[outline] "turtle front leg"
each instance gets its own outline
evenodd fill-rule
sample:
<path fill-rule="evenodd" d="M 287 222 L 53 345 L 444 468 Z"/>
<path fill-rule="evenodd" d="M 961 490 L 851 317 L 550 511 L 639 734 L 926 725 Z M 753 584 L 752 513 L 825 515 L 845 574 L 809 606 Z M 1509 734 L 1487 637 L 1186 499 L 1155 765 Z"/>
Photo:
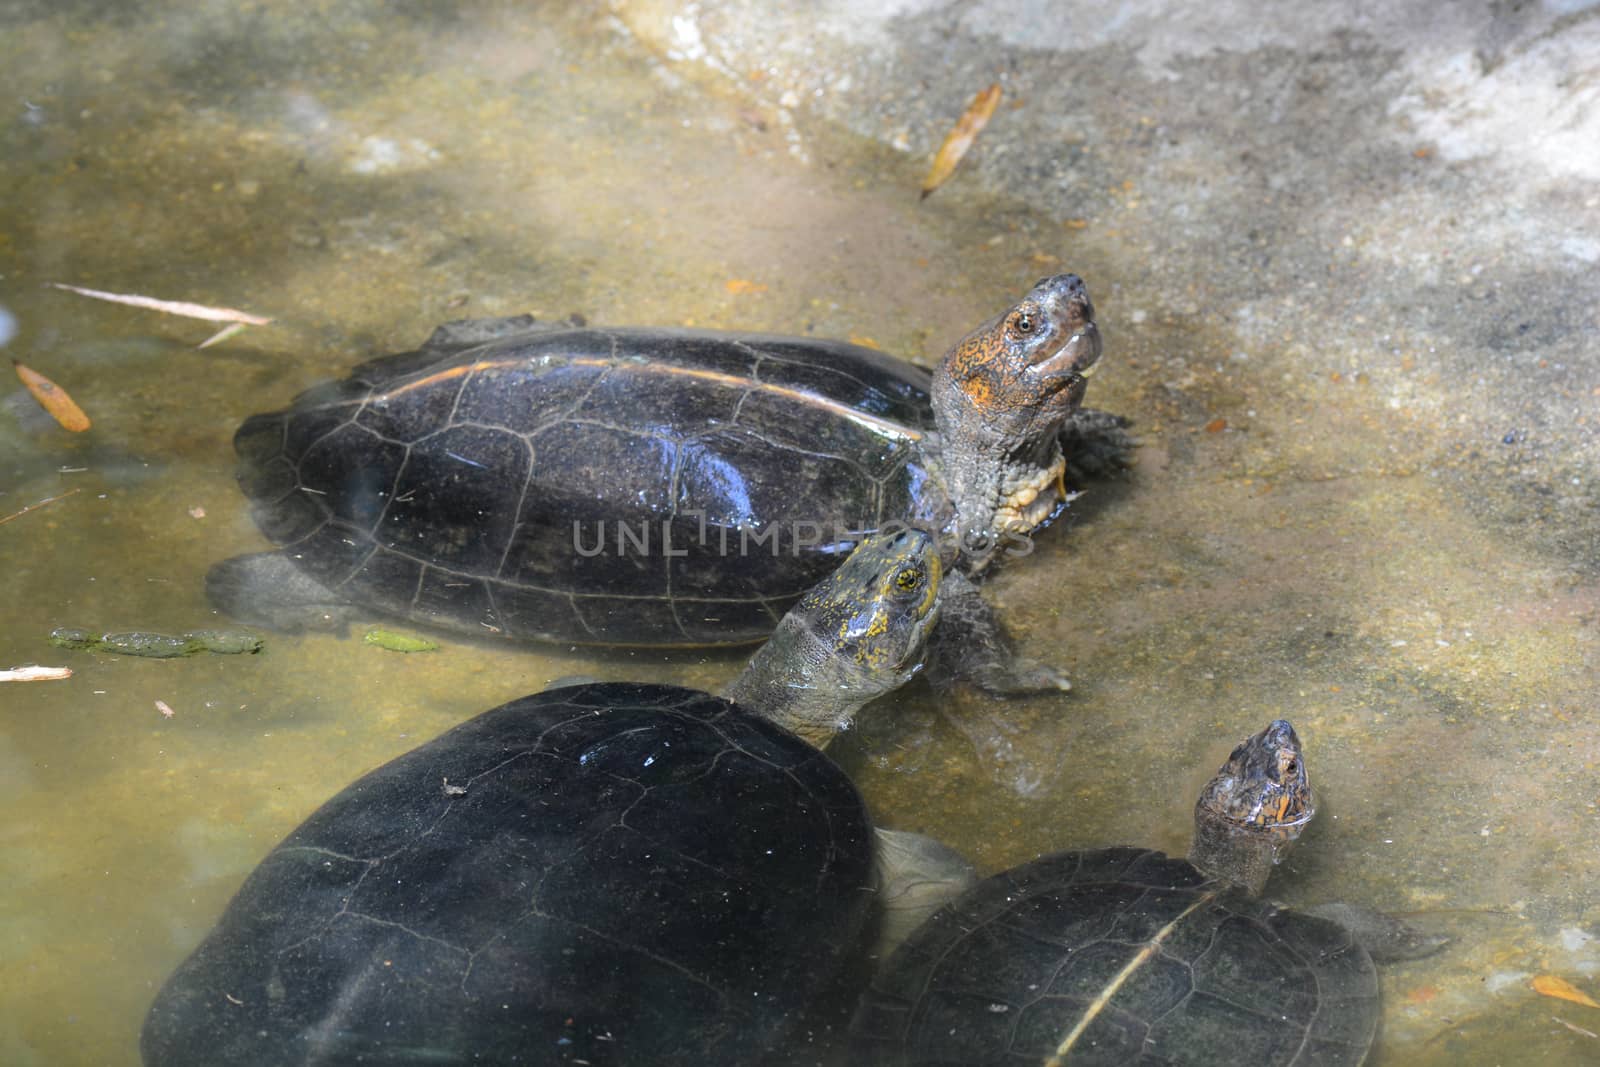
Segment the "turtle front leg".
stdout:
<path fill-rule="evenodd" d="M 1398 918 L 1364 905 L 1341 902 L 1332 902 L 1302 910 L 1307 914 L 1330 920 L 1345 928 L 1378 964 L 1424 958 L 1440 951 L 1452 942 L 1451 936 L 1420 929 Z"/>
<path fill-rule="evenodd" d="M 270 551 L 225 559 L 213 565 L 206 576 L 206 593 L 212 605 L 232 618 L 286 633 L 302 632 L 307 630 L 343 633 L 355 609 L 349 601 L 328 589 L 301 570 L 281 551 Z"/>
<path fill-rule="evenodd" d="M 1065 672 L 1017 655 L 999 619 L 975 584 L 958 571 L 947 575 L 941 584 L 939 605 L 940 621 L 930 643 L 926 669 L 933 684 L 942 689 L 963 681 L 992 695 L 1013 696 L 1070 690 L 1071 684 Z"/>
<path fill-rule="evenodd" d="M 1127 429 L 1131 422 L 1127 418 L 1100 410 L 1080 408 L 1067 417 L 1057 436 L 1066 461 L 1065 478 L 1069 485 L 1080 485 L 1087 481 L 1103 479 L 1131 467 L 1138 441 Z"/>
<path fill-rule="evenodd" d="M 870 957 L 880 961 L 885 959 L 935 912 L 977 882 L 976 869 L 962 856 L 936 839 L 920 834 L 877 827 L 875 831 L 874 882 L 880 905 L 878 931 Z"/>

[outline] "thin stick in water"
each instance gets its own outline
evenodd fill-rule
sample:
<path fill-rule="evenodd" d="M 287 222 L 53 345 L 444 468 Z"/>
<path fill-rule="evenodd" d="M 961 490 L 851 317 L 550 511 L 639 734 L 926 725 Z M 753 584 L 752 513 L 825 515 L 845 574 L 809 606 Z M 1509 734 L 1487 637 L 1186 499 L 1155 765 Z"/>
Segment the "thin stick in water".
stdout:
<path fill-rule="evenodd" d="M 0 519 L 0 526 L 30 512 L 80 492 L 80 489 L 74 488 L 65 493 L 42 500 L 27 506 L 16 512 Z"/>
<path fill-rule="evenodd" d="M 188 302 L 170 301 L 134 294 L 120 294 L 51 282 L 53 287 L 93 298 L 194 318 L 218 322 L 231 322 L 262 326 L 270 324 L 273 319 L 253 315 L 236 309 L 212 307 Z"/>

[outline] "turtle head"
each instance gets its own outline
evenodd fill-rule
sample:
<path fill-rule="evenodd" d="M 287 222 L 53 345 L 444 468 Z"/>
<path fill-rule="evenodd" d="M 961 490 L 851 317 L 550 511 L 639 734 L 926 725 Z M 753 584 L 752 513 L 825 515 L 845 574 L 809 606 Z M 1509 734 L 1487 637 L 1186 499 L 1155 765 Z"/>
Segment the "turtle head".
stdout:
<path fill-rule="evenodd" d="M 928 639 L 937 618 L 941 566 L 933 536 L 921 530 L 900 528 L 875 534 L 863 541 L 830 576 L 806 594 L 785 616 L 770 639 L 724 692 L 730 699 L 820 747 L 849 726 L 855 713 L 869 701 L 904 684 L 921 669 Z"/>
<path fill-rule="evenodd" d="M 941 567 L 933 537 L 921 530 L 902 527 L 874 534 L 862 542 L 830 577 L 815 587 L 790 611 L 827 647 L 838 664 L 839 683 L 876 696 L 900 686 L 921 669 L 927 641 L 937 617 Z"/>
<path fill-rule="evenodd" d="M 1078 407 L 1103 348 L 1087 288 L 1079 276 L 1064 274 L 1042 279 L 1014 306 L 972 332 L 950 350 L 935 373 L 932 396 L 940 438 L 941 456 L 967 551 L 988 546 L 1008 534 L 1026 534 L 1051 515 L 1060 502 L 1063 460 L 1056 436 L 1063 422 Z"/>
<path fill-rule="evenodd" d="M 1189 859 L 1208 876 L 1235 882 L 1259 894 L 1271 869 L 1299 836 L 1316 811 L 1300 741 L 1288 720 L 1277 720 L 1239 744 L 1202 792 L 1195 809 L 1195 840 Z"/>

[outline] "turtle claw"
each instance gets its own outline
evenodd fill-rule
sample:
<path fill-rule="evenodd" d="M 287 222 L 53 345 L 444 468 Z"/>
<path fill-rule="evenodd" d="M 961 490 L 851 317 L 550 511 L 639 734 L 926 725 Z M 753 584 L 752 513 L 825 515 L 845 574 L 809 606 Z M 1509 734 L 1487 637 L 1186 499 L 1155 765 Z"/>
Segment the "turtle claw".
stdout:
<path fill-rule="evenodd" d="M 989 679 L 990 684 L 983 686 L 986 692 L 997 695 L 1012 695 L 1016 696 L 1071 691 L 1072 683 L 1064 671 L 1030 659 L 1015 659 L 998 678 Z"/>
<path fill-rule="evenodd" d="M 931 642 L 928 666 L 929 677 L 937 687 L 947 688 L 957 683 L 968 683 L 993 696 L 1020 696 L 1071 691 L 1071 682 L 1063 670 L 1015 654 L 1013 646 L 995 612 L 972 582 L 958 572 L 947 576 L 940 590 L 940 625 Z"/>
<path fill-rule="evenodd" d="M 1030 659 L 1017 658 L 1008 661 L 958 664 L 945 681 L 968 683 L 990 696 L 1019 697 L 1072 691 L 1072 683 L 1065 672 Z"/>
<path fill-rule="evenodd" d="M 1065 480 L 1072 485 L 1081 485 L 1085 482 L 1107 478 L 1131 467 L 1139 442 L 1127 429 L 1131 422 L 1125 417 L 1094 409 L 1080 409 L 1067 418 L 1059 433 L 1058 439 L 1066 459 Z"/>
<path fill-rule="evenodd" d="M 1332 921 L 1346 929 L 1366 950 L 1374 961 L 1380 963 L 1419 959 L 1435 954 L 1450 944 L 1453 939 L 1447 935 L 1428 932 L 1398 918 L 1364 905 L 1341 902 L 1331 902 L 1300 911 Z"/>

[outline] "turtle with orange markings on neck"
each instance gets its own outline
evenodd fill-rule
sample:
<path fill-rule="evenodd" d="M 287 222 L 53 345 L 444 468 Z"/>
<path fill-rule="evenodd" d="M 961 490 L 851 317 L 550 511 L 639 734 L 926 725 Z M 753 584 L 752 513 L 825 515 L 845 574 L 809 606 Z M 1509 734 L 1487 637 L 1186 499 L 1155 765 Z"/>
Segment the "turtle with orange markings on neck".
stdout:
<path fill-rule="evenodd" d="M 1289 721 L 1277 720 L 1238 745 L 1200 793 L 1187 859 L 1144 848 L 1114 847 L 1056 853 L 991 876 L 943 907 L 908 937 L 878 969 L 852 1023 L 856 1061 L 887 1067 L 978 1067 L 1025 1064 L 1053 1067 L 1121 1067 L 1125 1065 L 1359 1067 L 1374 1042 L 1380 1016 L 1376 963 L 1422 958 L 1450 941 L 1365 906 L 1340 902 L 1294 911 L 1261 895 L 1275 866 L 1310 822 L 1316 809 L 1300 740 Z"/>
<path fill-rule="evenodd" d="M 1066 688 L 1059 671 L 1010 665 L 991 612 L 960 572 L 975 576 L 1003 553 L 1022 554 L 1071 497 L 1065 481 L 1073 469 L 1104 469 L 1130 447 L 1117 418 L 1079 409 L 1102 345 L 1087 287 L 1075 274 L 1041 280 L 1021 300 L 956 343 L 933 372 L 861 346 L 817 339 L 678 329 L 573 327 L 518 317 L 443 325 L 419 351 L 364 363 L 347 379 L 303 392 L 287 410 L 250 417 L 235 436 L 240 481 L 259 527 L 280 549 L 221 562 L 207 579 L 213 601 L 231 614 L 280 628 L 339 623 L 353 606 L 477 636 L 620 646 L 710 646 L 756 642 L 867 533 L 899 524 L 933 532 L 950 570 L 946 630 L 965 628 L 980 639 L 941 640 L 965 661 L 952 671 L 993 689 Z"/>

